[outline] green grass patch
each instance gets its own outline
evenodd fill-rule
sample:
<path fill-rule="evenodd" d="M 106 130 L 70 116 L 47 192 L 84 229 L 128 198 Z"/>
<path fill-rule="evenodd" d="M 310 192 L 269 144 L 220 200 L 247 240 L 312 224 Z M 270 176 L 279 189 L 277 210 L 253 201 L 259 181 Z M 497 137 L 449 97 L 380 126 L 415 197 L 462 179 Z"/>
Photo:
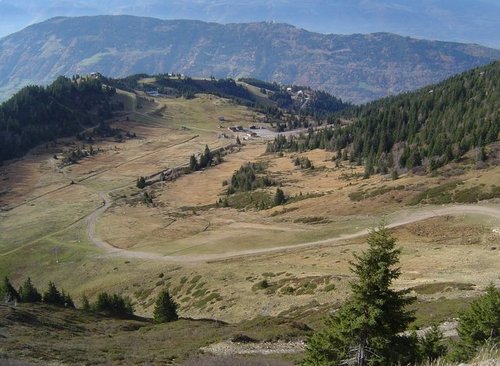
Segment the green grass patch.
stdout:
<path fill-rule="evenodd" d="M 312 330 L 309 326 L 302 322 L 279 316 L 275 317 L 259 316 L 259 317 L 243 322 L 238 325 L 238 329 L 240 333 L 245 335 L 252 339 L 263 341 L 272 341 L 281 340 L 286 341 L 295 339 L 299 337 L 305 337 L 312 334 Z"/>
<path fill-rule="evenodd" d="M 296 278 L 291 278 L 289 277 L 276 280 L 272 282 L 267 277 L 253 285 L 252 290 L 256 292 L 264 290 L 266 294 L 280 293 L 286 295 L 307 295 L 314 294 L 315 291 L 329 285 L 329 276 L 308 276 L 310 277 Z"/>
<path fill-rule="evenodd" d="M 318 285 L 312 282 L 307 282 L 303 284 L 302 285 L 302 286 L 295 291 L 295 294 L 298 295 L 313 295 Z"/>
<path fill-rule="evenodd" d="M 265 209 L 273 207 L 273 197 L 267 191 L 263 190 L 255 190 L 257 191 L 245 192 L 241 192 L 230 195 L 227 199 L 228 205 L 233 208 L 240 209 L 246 209 L 250 208 L 259 209 Z"/>
<path fill-rule="evenodd" d="M 452 191 L 458 186 L 464 183 L 461 181 L 455 181 L 453 182 L 444 183 L 435 187 L 429 188 L 413 197 L 409 204 L 412 205 L 416 205 L 420 203 L 439 204 L 444 204 L 451 203 L 453 198 Z"/>
<path fill-rule="evenodd" d="M 358 191 L 357 191 L 349 193 L 348 197 L 352 200 L 350 201 L 355 201 L 357 202 L 363 200 L 365 197 L 365 192 L 362 190 Z"/>
<path fill-rule="evenodd" d="M 403 185 L 397 185 L 399 186 L 390 187 L 384 186 L 377 188 L 376 188 L 369 190 L 361 190 L 353 192 L 352 192 L 348 195 L 351 200 L 356 202 L 361 201 L 365 199 L 376 197 L 396 190 L 404 190 L 406 187 Z"/>
<path fill-rule="evenodd" d="M 286 286 L 281 289 L 280 292 L 285 295 L 293 295 L 295 291 L 295 288 L 291 286 Z"/>
<path fill-rule="evenodd" d="M 325 286 L 323 290 L 324 292 L 328 292 L 332 291 L 336 288 L 335 284 L 329 284 Z"/>
<path fill-rule="evenodd" d="M 138 300 L 145 300 L 150 296 L 154 289 L 154 288 L 149 289 L 143 288 L 141 288 L 141 289 L 135 292 L 134 295 Z"/>
<path fill-rule="evenodd" d="M 411 324 L 410 328 L 415 329 L 429 326 L 432 324 L 438 324 L 456 317 L 462 312 L 466 310 L 474 299 L 475 298 L 464 298 L 452 299 L 440 298 L 433 301 L 420 301 L 410 306 L 410 310 L 415 310 L 415 314 L 416 320 Z"/>
<path fill-rule="evenodd" d="M 291 212 L 295 211 L 299 209 L 298 207 L 283 207 L 282 210 L 273 212 L 270 216 L 272 217 L 280 215 Z"/>
<path fill-rule="evenodd" d="M 320 197 L 324 196 L 324 193 L 308 193 L 304 194 L 300 193 L 299 195 L 296 195 L 292 197 L 288 197 L 286 203 L 287 204 L 295 203 L 303 200 Z"/>
<path fill-rule="evenodd" d="M 195 298 L 198 298 L 204 296 L 206 293 L 207 295 L 208 290 L 204 288 L 201 288 L 197 290 L 191 295 Z"/>
<path fill-rule="evenodd" d="M 179 208 L 182 211 L 194 211 L 192 212 L 201 211 L 207 211 L 213 208 L 217 208 L 219 204 L 215 203 L 214 204 L 210 204 L 197 206 L 183 206 Z"/>
<path fill-rule="evenodd" d="M 490 191 L 484 191 L 481 186 L 477 186 L 456 191 L 453 196 L 454 201 L 460 203 L 473 203 L 488 199 L 499 198 L 500 196 L 500 187 L 496 186 L 492 186 Z"/>
<path fill-rule="evenodd" d="M 194 303 L 194 306 L 198 308 L 202 308 L 206 306 L 208 303 L 220 301 L 223 299 L 219 293 L 212 293 L 202 299 Z"/>
<path fill-rule="evenodd" d="M 193 284 L 197 283 L 201 278 L 203 276 L 199 275 L 194 276 L 191 280 L 190 283 Z"/>
<path fill-rule="evenodd" d="M 319 216 L 310 216 L 308 217 L 301 217 L 294 220 L 294 223 L 314 224 L 323 224 L 328 223 L 331 221 L 325 217 Z"/>
<path fill-rule="evenodd" d="M 484 200 L 496 198 L 500 197 L 500 187 L 493 185 L 489 189 L 483 186 L 477 186 L 461 189 L 457 189 L 464 182 L 458 181 L 446 183 L 430 188 L 416 195 L 409 203 L 411 205 L 415 205 L 420 203 L 437 204 L 444 204 L 456 202 L 457 203 L 475 203 Z"/>
<path fill-rule="evenodd" d="M 419 285 L 412 288 L 417 294 L 424 295 L 428 295 L 438 293 L 446 292 L 454 290 L 459 290 L 464 291 L 469 290 L 473 290 L 475 285 L 469 283 L 447 282 L 442 282 L 438 283 L 425 284 Z"/>

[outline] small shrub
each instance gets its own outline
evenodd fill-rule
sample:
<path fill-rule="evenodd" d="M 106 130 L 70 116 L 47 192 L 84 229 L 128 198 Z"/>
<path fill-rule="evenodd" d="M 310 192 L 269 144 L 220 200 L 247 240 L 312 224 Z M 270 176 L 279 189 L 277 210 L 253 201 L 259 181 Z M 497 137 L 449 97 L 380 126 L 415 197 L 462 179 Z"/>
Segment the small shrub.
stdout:
<path fill-rule="evenodd" d="M 256 284 L 256 287 L 260 289 L 266 289 L 270 286 L 268 281 L 265 279 L 261 281 Z"/>
<path fill-rule="evenodd" d="M 138 178 L 136 184 L 137 188 L 142 189 L 146 187 L 146 181 L 145 177 L 142 176 Z"/>
<path fill-rule="evenodd" d="M 278 188 L 277 188 L 274 199 L 274 203 L 276 206 L 284 204 L 286 202 L 286 198 L 284 193 L 282 189 Z"/>
<path fill-rule="evenodd" d="M 335 288 L 335 284 L 329 284 L 325 286 L 323 290 L 325 292 L 329 292 L 334 290 Z"/>
<path fill-rule="evenodd" d="M 93 311 L 100 311 L 120 316 L 129 315 L 133 315 L 133 307 L 129 299 L 121 296 L 117 294 L 109 294 L 105 292 L 98 293 L 97 299 L 93 307 Z"/>

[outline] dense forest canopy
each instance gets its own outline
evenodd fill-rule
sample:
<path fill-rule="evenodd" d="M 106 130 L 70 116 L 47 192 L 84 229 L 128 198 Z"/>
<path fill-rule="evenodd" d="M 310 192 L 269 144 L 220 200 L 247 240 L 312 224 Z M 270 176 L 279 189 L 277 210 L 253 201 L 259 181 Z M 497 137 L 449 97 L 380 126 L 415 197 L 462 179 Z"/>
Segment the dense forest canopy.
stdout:
<path fill-rule="evenodd" d="M 115 79 L 109 78 L 102 79 L 108 84 L 118 88 L 131 91 L 135 90 L 150 91 L 156 91 L 162 94 L 169 95 L 173 95 L 177 97 L 193 98 L 196 93 L 212 94 L 221 97 L 234 99 L 241 103 L 255 103 L 255 96 L 245 88 L 238 84 L 232 79 L 217 79 L 213 78 L 207 79 L 196 79 L 178 74 L 160 74 L 151 76 L 146 74 L 137 74 L 122 78 Z M 148 82 L 144 82 L 143 79 L 148 79 Z"/>
<path fill-rule="evenodd" d="M 115 89 L 104 86 L 101 81 L 95 78 L 75 78 L 71 79 L 61 76 L 50 85 L 46 87 L 36 86 L 29 86 L 22 89 L 7 101 L 0 105 L 0 162 L 6 160 L 21 156 L 36 145 L 62 137 L 76 134 L 84 128 L 92 126 L 101 122 L 111 114 L 111 107 L 110 96 L 115 93 Z"/>
<path fill-rule="evenodd" d="M 378 171 L 387 173 L 388 169 L 412 168 L 425 165 L 432 170 L 454 159 L 458 159 L 471 149 L 483 147 L 497 140 L 500 128 L 500 60 L 487 66 L 474 69 L 418 91 L 376 101 L 362 106 L 349 108 L 337 114 L 336 124 L 332 127 L 309 133 L 300 137 L 278 137 L 268 147 L 268 151 L 290 150 L 295 151 L 320 148 L 338 151 L 343 158 L 365 163 L 368 174 Z M 344 126 L 339 125 L 339 118 L 354 120 L 351 124 Z"/>

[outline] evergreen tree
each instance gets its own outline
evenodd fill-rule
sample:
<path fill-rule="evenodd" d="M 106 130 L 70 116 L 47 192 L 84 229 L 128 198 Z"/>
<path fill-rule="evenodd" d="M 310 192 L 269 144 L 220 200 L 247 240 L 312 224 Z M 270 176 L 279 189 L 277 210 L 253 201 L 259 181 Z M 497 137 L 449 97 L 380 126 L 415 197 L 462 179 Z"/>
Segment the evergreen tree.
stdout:
<path fill-rule="evenodd" d="M 351 269 L 358 278 L 356 282 L 351 283 L 352 295 L 327 321 L 327 328 L 322 332 L 316 334 L 309 340 L 303 365 L 332 365 L 343 364 L 363 366 L 368 365 L 391 365 L 411 361 L 411 351 L 415 346 L 413 337 L 401 335 L 406 329 L 409 323 L 414 319 L 412 313 L 404 308 L 414 300 L 405 296 L 405 292 L 391 290 L 391 284 L 400 274 L 400 269 L 396 267 L 399 260 L 400 250 L 395 248 L 396 241 L 390 234 L 387 228 L 382 225 L 377 229 L 372 231 L 368 238 L 369 249 L 360 255 L 355 255 L 355 262 L 351 262 Z"/>
<path fill-rule="evenodd" d="M 0 105 L 0 161 L 23 155 L 28 149 L 40 143 L 50 141 L 63 136 L 69 136 L 77 133 L 87 127 L 95 124 L 110 116 L 111 108 L 111 102 L 110 98 L 114 91 L 103 87 L 101 82 L 96 80 L 81 80 L 76 82 L 64 77 L 60 77 L 47 87 L 33 86 L 28 86 L 22 89 L 11 98 Z M 98 109 L 98 114 L 90 111 Z"/>
<path fill-rule="evenodd" d="M 195 155 L 191 155 L 190 157 L 189 168 L 191 171 L 195 171 L 198 170 L 198 162 Z"/>
<path fill-rule="evenodd" d="M 459 318 L 458 331 L 459 339 L 452 355 L 453 360 L 464 361 L 472 357 L 478 350 L 483 345 L 489 341 L 495 344 L 500 344 L 500 290 L 496 288 L 491 284 L 486 288 L 486 293 L 471 304 L 468 310 L 463 313 Z"/>
<path fill-rule="evenodd" d="M 277 187 L 276 193 L 274 199 L 275 206 L 276 205 L 280 205 L 285 203 L 286 202 L 286 198 L 284 193 L 282 189 L 278 188 Z"/>
<path fill-rule="evenodd" d="M 159 295 L 156 301 L 154 311 L 154 323 L 161 323 L 170 322 L 178 319 L 177 311 L 178 305 L 171 296 L 168 291 L 163 290 Z"/>
<path fill-rule="evenodd" d="M 341 128 L 334 125 L 301 135 L 287 137 L 277 136 L 267 147 L 267 152 L 289 151 L 293 152 L 321 148 L 337 151 L 337 155 L 342 151 L 350 150 L 349 157 L 351 162 L 357 161 L 359 166 L 364 160 L 366 165 L 365 177 L 372 175 L 375 167 L 382 175 L 399 162 L 399 167 L 412 169 L 421 166 L 426 161 L 435 160 L 441 166 L 460 158 L 473 147 L 482 147 L 498 140 L 500 129 L 497 116 L 500 105 L 500 61 L 474 69 L 453 77 L 438 84 L 426 87 L 418 91 L 382 99 L 359 106 L 345 109 L 334 116 L 327 117 L 327 121 L 334 120 L 341 116 L 354 122 Z M 391 161 L 396 156 L 400 156 L 399 161 Z M 391 158 L 380 159 L 385 155 Z"/>
<path fill-rule="evenodd" d="M 446 346 L 443 343 L 443 334 L 435 324 L 423 337 L 418 340 L 418 357 L 420 362 L 426 362 L 431 363 L 440 357 L 445 355 L 447 350 Z"/>
<path fill-rule="evenodd" d="M 200 158 L 200 162 L 199 164 L 201 168 L 204 168 L 210 166 L 212 162 L 213 158 L 212 154 L 207 144 L 203 153 Z"/>
<path fill-rule="evenodd" d="M 86 295 L 83 295 L 82 298 L 82 309 L 85 311 L 89 311 L 91 310 L 91 306 L 89 301 Z"/>
<path fill-rule="evenodd" d="M 0 300 L 5 302 L 20 301 L 20 296 L 18 292 L 15 289 L 10 282 L 10 281 L 7 276 L 4 279 L 3 283 L 0 287 Z"/>
<path fill-rule="evenodd" d="M 137 188 L 142 189 L 146 187 L 146 181 L 145 177 L 141 176 L 142 177 L 138 178 L 136 184 Z"/>
<path fill-rule="evenodd" d="M 31 281 L 30 277 L 28 277 L 19 290 L 19 294 L 22 302 L 33 303 L 42 301 L 42 297 L 40 293 L 38 291 L 33 285 Z"/>
<path fill-rule="evenodd" d="M 65 293 L 63 289 L 61 292 L 62 301 L 62 305 L 65 307 L 74 309 L 75 307 L 75 305 L 69 293 Z"/>
<path fill-rule="evenodd" d="M 43 295 L 43 302 L 49 304 L 61 306 L 64 306 L 65 302 L 65 299 L 62 293 L 58 290 L 53 282 L 49 282 L 48 287 L 46 291 Z"/>

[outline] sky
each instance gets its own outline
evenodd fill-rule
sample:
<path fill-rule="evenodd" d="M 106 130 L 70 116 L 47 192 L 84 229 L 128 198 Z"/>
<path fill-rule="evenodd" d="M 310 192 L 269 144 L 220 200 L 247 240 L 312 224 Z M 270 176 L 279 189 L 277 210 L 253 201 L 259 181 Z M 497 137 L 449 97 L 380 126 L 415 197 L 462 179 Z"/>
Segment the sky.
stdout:
<path fill-rule="evenodd" d="M 124 14 L 154 17 L 164 19 L 195 19 L 223 23 L 262 21 L 272 21 L 288 23 L 314 32 L 346 34 L 358 33 L 389 32 L 411 37 L 481 44 L 500 49 L 500 0 L 250 0 L 98 0 L 0 0 L 0 38 L 20 30 L 29 25 L 56 16 L 75 16 L 109 14 Z"/>

